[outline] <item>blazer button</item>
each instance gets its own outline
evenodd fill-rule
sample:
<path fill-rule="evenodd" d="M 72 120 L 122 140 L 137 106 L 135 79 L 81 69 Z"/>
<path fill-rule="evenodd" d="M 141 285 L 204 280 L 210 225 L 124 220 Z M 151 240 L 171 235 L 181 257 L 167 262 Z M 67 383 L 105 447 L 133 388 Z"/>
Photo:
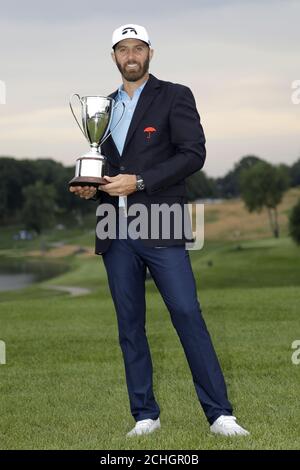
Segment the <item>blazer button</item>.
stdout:
<path fill-rule="evenodd" d="M 125 167 L 124 166 L 120 166 L 120 170 L 123 171 L 125 170 Z"/>

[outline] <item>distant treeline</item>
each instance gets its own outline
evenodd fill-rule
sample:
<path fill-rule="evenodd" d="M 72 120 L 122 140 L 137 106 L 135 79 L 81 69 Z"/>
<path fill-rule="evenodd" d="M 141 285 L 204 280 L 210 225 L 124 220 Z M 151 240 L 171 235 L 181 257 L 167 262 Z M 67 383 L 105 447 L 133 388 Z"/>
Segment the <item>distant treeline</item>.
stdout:
<path fill-rule="evenodd" d="M 233 169 L 228 172 L 224 177 L 215 178 L 207 177 L 205 172 L 201 171 L 194 174 L 186 179 L 187 185 L 189 199 L 192 200 L 199 198 L 217 198 L 228 199 L 242 196 L 241 195 L 241 175 L 244 170 L 248 170 L 258 163 L 265 162 L 266 161 L 256 156 L 248 155 L 243 157 L 235 164 Z M 300 185 L 300 157 L 293 165 L 289 166 L 285 164 L 276 165 L 272 165 L 282 176 L 286 181 L 287 187 L 294 187 Z"/>
<path fill-rule="evenodd" d="M 40 232 L 43 228 L 50 227 L 56 222 L 60 222 L 72 216 L 95 210 L 94 203 L 76 197 L 68 191 L 68 182 L 74 175 L 74 166 L 70 167 L 66 167 L 62 164 L 51 159 L 17 159 L 10 157 L 0 157 L 0 221 L 1 225 L 5 225 L 17 223 L 23 223 L 28 228 Z"/>
<path fill-rule="evenodd" d="M 78 198 L 71 194 L 68 190 L 68 182 L 74 175 L 74 166 L 66 167 L 61 163 L 51 159 L 18 159 L 2 156 L 0 160 L 0 223 L 4 225 L 22 222 L 27 228 L 31 228 L 39 232 L 44 228 L 52 226 L 56 222 L 66 220 L 70 217 L 78 216 L 95 211 L 95 203 Z M 199 171 L 186 179 L 186 184 L 189 201 L 201 198 L 233 198 L 241 195 L 240 184 L 240 175 L 243 170 L 252 168 L 255 164 L 264 161 L 258 157 L 249 155 L 242 158 L 224 177 L 216 178 L 208 177 L 204 171 Z M 300 158 L 291 166 L 281 164 L 276 167 L 278 171 L 284 175 L 289 187 L 300 185 Z"/>

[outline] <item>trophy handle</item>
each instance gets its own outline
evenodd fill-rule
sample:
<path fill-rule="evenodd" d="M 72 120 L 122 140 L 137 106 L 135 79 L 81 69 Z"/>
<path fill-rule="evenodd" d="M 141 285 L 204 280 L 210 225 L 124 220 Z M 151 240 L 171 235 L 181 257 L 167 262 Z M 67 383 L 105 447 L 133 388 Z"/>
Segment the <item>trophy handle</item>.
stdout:
<path fill-rule="evenodd" d="M 114 111 L 120 103 L 121 104 L 123 105 L 123 111 L 121 116 L 119 120 L 112 130 L 109 132 L 109 128 L 110 128 L 111 120 L 110 122 L 108 128 L 107 128 L 109 133 L 108 134 L 106 134 L 103 140 L 102 140 L 100 145 L 101 145 L 109 138 L 112 133 L 117 127 L 121 121 L 124 115 L 125 111 L 125 103 L 120 101 L 116 103 L 113 109 Z M 112 114 L 111 119 L 112 121 L 112 116 L 113 116 Z"/>
<path fill-rule="evenodd" d="M 74 118 L 78 125 L 78 126 L 86 139 L 86 135 L 77 118 L 73 109 L 72 104 L 72 100 L 75 95 L 79 100 L 81 105 L 82 103 L 82 102 L 79 94 L 74 93 L 74 94 L 71 95 L 69 101 L 69 105 Z"/>

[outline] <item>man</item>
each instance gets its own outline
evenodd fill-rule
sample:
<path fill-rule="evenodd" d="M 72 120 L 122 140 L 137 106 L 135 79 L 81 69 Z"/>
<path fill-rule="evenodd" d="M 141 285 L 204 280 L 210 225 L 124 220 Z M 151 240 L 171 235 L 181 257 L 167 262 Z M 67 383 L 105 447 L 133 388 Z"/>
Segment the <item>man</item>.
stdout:
<path fill-rule="evenodd" d="M 128 24 L 115 29 L 112 39 L 112 57 L 121 74 L 123 84 L 110 97 L 125 104 L 125 112 L 121 120 L 121 109 L 117 110 L 111 126 L 112 136 L 102 145 L 102 151 L 107 157 L 108 167 L 105 184 L 96 189 L 88 186 L 69 188 L 82 198 L 100 200 L 97 212 L 99 225 L 103 221 L 104 213 L 98 210 L 109 204 L 117 211 L 117 237 L 100 237 L 97 230 L 96 254 L 101 254 L 107 271 L 109 285 L 117 315 L 120 345 L 123 354 L 131 412 L 136 422 L 135 426 L 126 436 L 132 436 L 152 432 L 160 427 L 160 408 L 154 396 L 152 384 L 152 363 L 145 330 L 145 283 L 147 266 L 164 300 L 185 352 L 199 400 L 208 420 L 212 432 L 227 435 L 247 435 L 247 431 L 237 424 L 228 398 L 223 375 L 201 312 L 188 252 L 184 245 L 189 238 L 185 233 L 180 237 L 175 236 L 175 227 L 179 220 L 173 220 L 168 237 L 164 237 L 160 225 L 157 237 L 131 237 L 128 230 L 131 209 L 137 204 L 142 204 L 150 213 L 153 206 L 159 204 L 183 206 L 186 201 L 184 179 L 202 167 L 205 160 L 205 138 L 192 93 L 188 87 L 159 80 L 149 73 L 149 66 L 153 53 L 146 28 L 138 25 Z M 151 223 L 151 216 L 143 222 Z"/>

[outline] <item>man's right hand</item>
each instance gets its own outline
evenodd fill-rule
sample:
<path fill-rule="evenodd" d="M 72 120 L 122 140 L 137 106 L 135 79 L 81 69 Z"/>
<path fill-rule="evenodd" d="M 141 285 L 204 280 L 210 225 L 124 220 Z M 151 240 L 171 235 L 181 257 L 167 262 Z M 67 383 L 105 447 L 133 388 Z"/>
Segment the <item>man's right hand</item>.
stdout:
<path fill-rule="evenodd" d="M 82 198 L 89 199 L 93 197 L 96 194 L 97 190 L 98 189 L 92 186 L 70 186 L 69 189 L 69 191 L 81 197 Z"/>

